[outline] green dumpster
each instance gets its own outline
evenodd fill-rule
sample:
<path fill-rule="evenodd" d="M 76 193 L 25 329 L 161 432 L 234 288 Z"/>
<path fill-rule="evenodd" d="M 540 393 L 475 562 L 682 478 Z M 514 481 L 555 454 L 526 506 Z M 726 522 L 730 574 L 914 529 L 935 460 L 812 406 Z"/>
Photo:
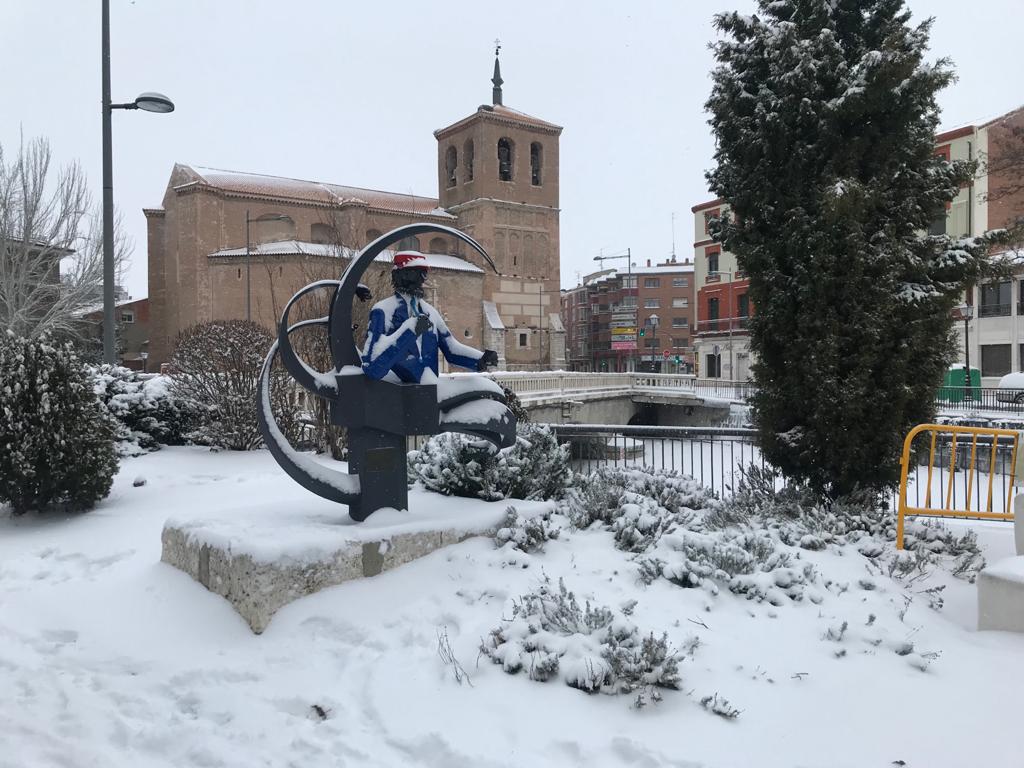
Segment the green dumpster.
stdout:
<path fill-rule="evenodd" d="M 959 403 L 965 399 L 976 400 L 981 400 L 981 376 L 979 368 L 971 367 L 970 372 L 970 383 L 966 381 L 966 370 L 964 365 L 957 365 L 950 368 L 945 375 L 943 384 L 938 393 L 938 399 L 944 402 Z M 967 387 L 973 388 L 968 391 Z"/>

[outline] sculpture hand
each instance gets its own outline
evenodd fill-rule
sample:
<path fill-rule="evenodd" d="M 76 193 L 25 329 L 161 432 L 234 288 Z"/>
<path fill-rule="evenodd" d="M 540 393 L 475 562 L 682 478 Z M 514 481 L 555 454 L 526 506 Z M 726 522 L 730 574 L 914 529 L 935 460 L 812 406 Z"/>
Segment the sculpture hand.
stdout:
<path fill-rule="evenodd" d="M 424 315 L 417 316 L 415 327 L 415 332 L 417 336 L 421 335 L 427 331 L 432 327 L 429 318 Z"/>
<path fill-rule="evenodd" d="M 499 361 L 497 354 L 494 350 L 484 350 L 482 357 L 477 361 L 477 370 L 482 371 L 489 367 L 497 366 Z"/>

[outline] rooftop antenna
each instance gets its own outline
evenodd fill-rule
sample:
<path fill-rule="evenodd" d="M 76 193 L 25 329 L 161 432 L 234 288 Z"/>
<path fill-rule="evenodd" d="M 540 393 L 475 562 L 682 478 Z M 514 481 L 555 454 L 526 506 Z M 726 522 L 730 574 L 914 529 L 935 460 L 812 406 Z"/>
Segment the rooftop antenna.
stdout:
<path fill-rule="evenodd" d="M 671 215 L 672 229 L 672 244 L 671 261 L 674 262 L 676 261 L 675 241 L 675 234 L 674 225 L 676 214 L 674 211 Z"/>

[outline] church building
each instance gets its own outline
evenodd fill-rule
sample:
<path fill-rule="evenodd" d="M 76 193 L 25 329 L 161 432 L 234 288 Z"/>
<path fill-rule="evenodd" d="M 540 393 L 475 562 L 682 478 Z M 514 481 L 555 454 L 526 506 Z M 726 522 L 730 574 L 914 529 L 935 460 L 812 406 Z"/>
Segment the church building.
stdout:
<path fill-rule="evenodd" d="M 442 312 L 451 331 L 467 344 L 497 351 L 501 370 L 560 369 L 565 367 L 565 336 L 559 314 L 559 138 L 562 128 L 503 105 L 499 61 L 495 58 L 491 104 L 482 105 L 472 114 L 436 132 L 439 197 L 426 197 L 175 163 L 161 207 L 147 209 L 150 318 L 150 371 L 169 360 L 178 334 L 191 325 L 218 319 L 250 319 L 274 329 L 282 308 L 296 290 L 318 279 L 339 279 L 353 254 L 375 238 L 403 224 L 429 222 L 459 229 L 479 241 L 498 267 L 498 275 L 477 255 L 445 235 L 409 238 L 398 246 L 427 252 L 431 269 L 426 298 Z M 382 264 L 376 281 L 368 282 L 378 300 L 387 289 L 387 264 Z"/>

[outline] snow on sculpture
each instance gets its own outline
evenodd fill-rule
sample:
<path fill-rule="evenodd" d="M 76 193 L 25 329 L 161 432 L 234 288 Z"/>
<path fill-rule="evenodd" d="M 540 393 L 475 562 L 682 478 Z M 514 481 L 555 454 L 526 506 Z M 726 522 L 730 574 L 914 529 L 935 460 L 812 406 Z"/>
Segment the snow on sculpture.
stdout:
<path fill-rule="evenodd" d="M 478 372 L 498 363 L 495 351 L 480 351 L 454 340 L 439 312 L 422 299 L 427 270 L 424 254 L 407 251 L 396 254 L 392 276 L 395 294 L 377 303 L 371 311 L 367 339 L 361 354 L 356 347 L 352 331 L 352 300 L 369 300 L 369 290 L 358 282 L 366 268 L 389 246 L 413 235 L 437 231 L 467 243 L 495 268 L 490 258 L 476 241 L 455 229 L 431 224 L 412 224 L 395 229 L 370 243 L 353 260 L 339 281 L 319 281 L 299 290 L 282 311 L 277 340 L 267 355 L 261 375 L 258 408 L 260 430 L 272 455 L 289 476 L 317 495 L 349 506 L 349 515 L 359 522 L 381 507 L 407 509 L 406 439 L 409 435 L 434 434 L 444 431 L 464 432 L 491 442 L 497 450 L 514 444 L 516 422 L 497 383 L 485 377 L 461 376 L 456 379 L 438 375 L 438 351 L 452 364 Z M 279 431 L 270 408 L 269 387 L 272 364 L 277 356 L 294 379 L 309 392 L 330 402 L 331 423 L 348 428 L 349 462 L 348 473 L 335 470 L 295 451 Z M 327 327 L 334 368 L 324 373 L 313 369 L 296 355 L 288 336 L 309 325 Z M 331 288 L 334 292 L 329 316 L 289 325 L 289 316 L 295 303 L 309 292 Z"/>

